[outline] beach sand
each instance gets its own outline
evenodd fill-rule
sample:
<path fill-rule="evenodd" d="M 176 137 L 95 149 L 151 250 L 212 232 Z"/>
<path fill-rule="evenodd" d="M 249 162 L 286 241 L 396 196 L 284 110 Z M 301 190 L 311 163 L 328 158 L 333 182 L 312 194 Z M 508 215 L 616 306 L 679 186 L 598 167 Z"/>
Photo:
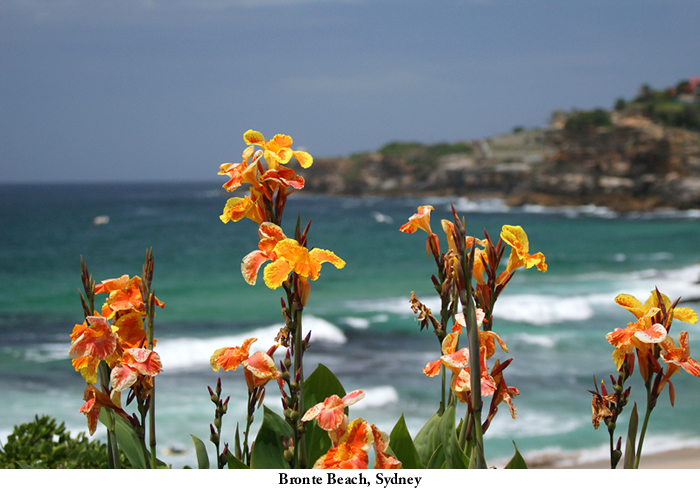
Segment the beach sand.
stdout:
<path fill-rule="evenodd" d="M 700 448 L 687 448 L 672 451 L 646 454 L 642 454 L 640 469 L 700 469 Z M 535 469 L 609 469 L 610 465 L 609 460 L 594 461 L 580 464 L 566 464 L 562 465 L 553 460 L 548 461 L 528 462 L 530 468 Z M 624 463 L 620 462 L 617 468 L 622 468 Z"/>

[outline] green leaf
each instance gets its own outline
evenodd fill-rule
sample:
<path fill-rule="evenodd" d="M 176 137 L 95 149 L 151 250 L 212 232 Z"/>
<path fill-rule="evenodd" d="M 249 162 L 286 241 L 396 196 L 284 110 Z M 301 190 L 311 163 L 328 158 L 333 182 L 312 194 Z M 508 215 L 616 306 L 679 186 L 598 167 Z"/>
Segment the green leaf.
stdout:
<path fill-rule="evenodd" d="M 249 467 L 247 466 L 233 455 L 230 450 L 227 453 L 228 465 L 228 469 L 249 469 Z"/>
<path fill-rule="evenodd" d="M 210 464 L 208 454 L 204 442 L 200 439 L 193 435 L 190 435 L 194 443 L 198 464 L 198 469 L 210 469 Z"/>
<path fill-rule="evenodd" d="M 438 411 L 432 415 L 414 438 L 414 446 L 424 467 L 428 468 L 428 462 L 430 461 L 437 449 L 441 444 L 439 429 L 439 424 L 441 417 Z"/>
<path fill-rule="evenodd" d="M 396 457 L 402 464 L 402 469 L 424 469 L 424 466 L 416 449 L 405 422 L 403 413 L 390 434 L 390 447 Z"/>
<path fill-rule="evenodd" d="M 442 416 L 438 427 L 444 451 L 446 468 L 451 469 L 467 469 L 469 465 L 469 461 L 466 457 L 459 445 L 456 434 L 455 425 L 455 404 L 450 404 L 447 408 Z"/>
<path fill-rule="evenodd" d="M 514 455 L 505 467 L 505 469 L 528 469 L 527 465 L 521 454 L 519 452 L 517 446 L 513 440 L 513 444 L 515 448 L 515 453 Z"/>
<path fill-rule="evenodd" d="M 638 424 L 638 417 L 636 404 L 635 402 L 630 416 L 624 458 L 624 469 L 635 469 L 635 443 Z"/>
<path fill-rule="evenodd" d="M 442 444 L 440 444 L 436 449 L 429 459 L 425 467 L 427 469 L 441 469 L 445 467 L 445 456 Z"/>
<path fill-rule="evenodd" d="M 16 464 L 18 465 L 20 469 L 35 469 L 33 466 L 26 464 L 22 462 L 17 462 Z"/>
<path fill-rule="evenodd" d="M 146 460 L 145 449 L 143 442 L 135 432 L 132 426 L 125 421 L 122 417 L 116 415 L 111 409 L 103 408 L 100 412 L 99 419 L 104 425 L 108 427 L 113 424 L 114 430 L 118 445 L 129 461 L 134 469 L 147 469 L 148 465 Z"/>
<path fill-rule="evenodd" d="M 289 469 L 290 465 L 284 458 L 284 449 L 281 436 L 288 440 L 293 435 L 292 428 L 287 424 L 285 420 L 264 405 L 264 412 L 263 421 L 257 436 L 252 450 L 250 467 L 256 469 Z"/>
<path fill-rule="evenodd" d="M 347 394 L 339 380 L 326 366 L 319 364 L 315 370 L 307 377 L 304 383 L 304 412 L 313 406 L 324 401 L 325 399 L 334 394 L 342 398 Z M 331 442 L 327 432 L 322 429 L 314 422 L 305 424 L 306 430 L 305 437 L 307 460 L 310 467 L 331 448 Z"/>

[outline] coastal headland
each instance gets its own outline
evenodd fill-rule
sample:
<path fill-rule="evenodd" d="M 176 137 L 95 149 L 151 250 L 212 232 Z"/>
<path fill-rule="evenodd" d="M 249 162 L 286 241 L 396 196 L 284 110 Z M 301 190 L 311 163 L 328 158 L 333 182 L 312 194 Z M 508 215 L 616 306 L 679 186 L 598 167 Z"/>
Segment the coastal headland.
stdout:
<path fill-rule="evenodd" d="M 341 195 L 430 196 L 454 196 L 472 199 L 501 198 L 509 205 L 575 206 L 586 205 L 603 206 L 622 213 L 648 211 L 666 208 L 686 210 L 700 208 L 700 84 L 693 85 L 692 92 L 687 92 L 687 82 L 680 82 L 676 88 L 655 91 L 643 86 L 638 97 L 629 103 L 619 99 L 614 109 L 585 111 L 554 111 L 548 127 L 531 129 L 517 127 L 510 133 L 477 140 L 427 145 L 415 142 L 392 142 L 375 151 L 360 153 L 345 157 L 315 159 L 314 172 L 307 175 L 306 190 L 314 192 Z"/>

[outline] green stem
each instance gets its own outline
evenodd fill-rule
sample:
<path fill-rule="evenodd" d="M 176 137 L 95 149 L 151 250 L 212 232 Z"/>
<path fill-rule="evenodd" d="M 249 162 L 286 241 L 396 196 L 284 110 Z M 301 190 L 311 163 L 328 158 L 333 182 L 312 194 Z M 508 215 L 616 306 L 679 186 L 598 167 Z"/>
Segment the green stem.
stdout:
<path fill-rule="evenodd" d="M 468 339 L 471 392 L 471 397 L 472 414 L 474 422 L 474 434 L 476 446 L 476 468 L 486 468 L 483 450 L 483 437 L 481 421 L 482 402 L 481 393 L 481 375 L 479 333 L 476 318 L 475 308 L 471 292 L 471 284 L 468 282 L 466 294 L 466 302 L 462 301 L 467 328 Z"/>
<path fill-rule="evenodd" d="M 107 428 L 108 443 L 108 447 L 109 469 L 120 469 L 120 461 L 117 441 L 114 429 L 114 414 L 111 410 L 107 412 L 110 420 L 110 424 Z M 99 364 L 99 370 L 101 383 L 108 391 L 110 384 L 110 375 L 109 368 L 105 362 L 101 361 Z"/>
<path fill-rule="evenodd" d="M 254 418 L 253 412 L 254 410 L 254 405 L 251 409 L 252 392 L 248 392 L 248 414 L 246 420 L 246 429 L 244 435 L 243 451 L 243 455 L 244 461 L 246 465 L 250 466 L 250 451 L 248 443 L 248 437 L 250 430 L 250 428 Z"/>
<path fill-rule="evenodd" d="M 641 459 L 642 448 L 646 431 L 650 417 L 652 411 L 654 407 L 651 406 L 652 389 L 652 385 L 651 381 L 646 383 L 647 393 L 647 404 L 645 416 L 639 438 L 635 459 L 635 469 L 638 469 Z"/>
<path fill-rule="evenodd" d="M 296 397 L 299 413 L 303 414 L 305 410 L 304 399 L 303 353 L 304 351 L 302 331 L 302 309 L 295 309 L 294 314 L 294 322 L 296 327 L 294 331 L 294 378 L 298 384 Z M 300 418 L 295 420 L 297 437 L 295 448 L 298 469 L 305 469 L 307 465 L 306 456 L 305 437 L 304 433 L 300 431 Z"/>
<path fill-rule="evenodd" d="M 149 438 L 150 452 L 151 468 L 157 468 L 156 445 L 155 405 L 155 378 L 152 378 L 152 387 L 150 391 L 149 418 Z M 154 310 L 155 306 L 154 302 L 155 294 L 149 291 L 148 301 L 147 324 L 147 338 L 148 346 L 152 351 L 154 347 Z"/>
<path fill-rule="evenodd" d="M 446 399 L 445 401 L 446 389 L 446 368 L 443 363 L 441 367 L 442 387 L 441 385 L 441 402 L 439 408 L 439 413 L 441 416 L 444 412 L 446 405 L 445 406 Z"/>

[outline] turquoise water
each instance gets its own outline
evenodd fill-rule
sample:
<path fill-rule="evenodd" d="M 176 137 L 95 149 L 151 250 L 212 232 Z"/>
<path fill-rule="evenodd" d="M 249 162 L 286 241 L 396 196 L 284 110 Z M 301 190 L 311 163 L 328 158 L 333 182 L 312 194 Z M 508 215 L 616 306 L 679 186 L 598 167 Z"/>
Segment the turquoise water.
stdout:
<path fill-rule="evenodd" d="M 614 368 L 605 334 L 624 325 L 634 317 L 612 301 L 622 291 L 644 300 L 655 286 L 671 297 L 696 298 L 689 306 L 699 309 L 700 213 L 693 211 L 620 216 L 600 208 L 507 208 L 502 202 L 435 199 L 340 198 L 299 194 L 289 201 L 283 227 L 291 235 L 297 216 L 312 221 L 308 244 L 334 251 L 348 263 L 342 271 L 326 263 L 305 312 L 305 329 L 311 329 L 313 344 L 307 359 L 307 374 L 319 362 L 331 367 L 347 390 L 364 389 L 368 396 L 351 408 L 351 416 L 363 416 L 388 433 L 403 412 L 413 436 L 437 407 L 440 381 L 423 376 L 421 367 L 440 356 L 434 334 L 420 331 L 407 302 L 412 290 L 428 306 L 438 308 L 430 280 L 435 264 L 425 255 L 425 234 L 405 235 L 397 230 L 422 203 L 434 205 L 433 227 L 439 231 L 439 219 L 450 217 L 449 204 L 454 201 L 471 234 L 497 236 L 503 224 L 521 224 L 529 235 L 532 250 L 546 254 L 549 272 L 518 271 L 496 306 L 495 329 L 508 345 L 509 354 L 498 353 L 499 359 L 514 358 L 505 378 L 522 393 L 514 400 L 519 416 L 514 422 L 504 408 L 487 433 L 487 457 L 495 463 L 510 457 L 513 439 L 528 459 L 557 455 L 579 460 L 606 457 L 607 431 L 592 429 L 589 391 L 593 386 L 593 376 L 607 378 Z M 71 431 L 85 431 L 85 419 L 79 412 L 85 382 L 72 368 L 67 355 L 73 325 L 83 320 L 79 299 L 81 254 L 97 281 L 126 274 L 139 276 L 146 249 L 154 247 L 156 295 L 167 305 L 156 317 L 156 336 L 165 371 L 157 377 L 158 401 L 157 417 L 159 448 L 186 448 L 185 456 L 161 455 L 176 467 L 194 462 L 190 433 L 206 440 L 214 411 L 205 386 L 217 383 L 207 361 L 217 347 L 236 345 L 251 334 L 260 339 L 254 346 L 266 351 L 281 322 L 279 300 L 282 292 L 245 284 L 240 274 L 240 258 L 257 247 L 256 225 L 249 221 L 223 225 L 218 218 L 228 196 L 217 182 L 200 184 L 1 186 L 0 284 L 0 437 L 3 441 L 14 425 L 33 419 L 33 413 L 46 413 L 65 421 Z M 677 405 L 672 408 L 664 394 L 652 418 L 645 448 L 649 451 L 699 444 L 700 381 L 682 372 L 674 377 Z M 224 392 L 233 398 L 224 423 L 224 439 L 232 437 L 236 422 L 244 423 L 245 384 L 239 372 L 221 374 Z M 689 330 L 692 357 L 700 357 L 700 326 L 675 322 L 673 331 Z M 644 406 L 643 387 L 633 385 L 632 398 Z M 275 410 L 280 406 L 273 388 L 265 402 Z M 94 216 L 109 215 L 109 224 L 93 227 Z"/>

